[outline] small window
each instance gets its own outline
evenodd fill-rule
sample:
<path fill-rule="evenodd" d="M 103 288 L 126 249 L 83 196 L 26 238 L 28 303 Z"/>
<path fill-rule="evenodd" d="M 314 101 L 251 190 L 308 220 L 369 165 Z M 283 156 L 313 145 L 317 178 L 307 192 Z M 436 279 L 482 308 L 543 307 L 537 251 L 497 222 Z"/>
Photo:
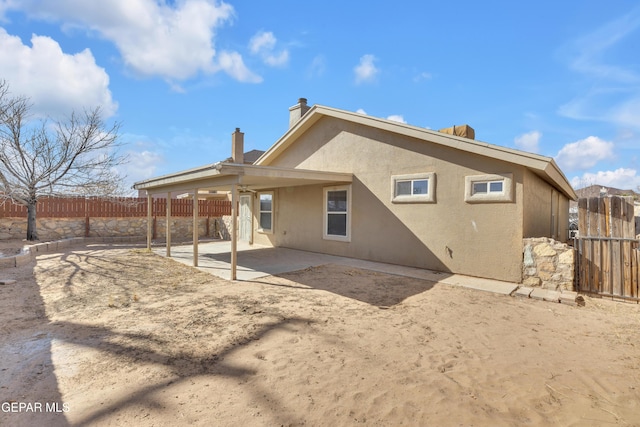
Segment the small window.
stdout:
<path fill-rule="evenodd" d="M 504 181 L 500 180 L 500 181 L 489 182 L 489 192 L 492 193 L 499 193 L 503 192 Z"/>
<path fill-rule="evenodd" d="M 512 174 L 506 174 L 480 175 L 465 177 L 465 201 L 470 203 L 493 202 L 509 202 L 513 201 L 513 193 Z"/>
<path fill-rule="evenodd" d="M 473 183 L 473 194 L 487 193 L 487 183 L 485 182 L 477 182 Z"/>
<path fill-rule="evenodd" d="M 266 232 L 271 232 L 273 228 L 273 193 L 269 192 L 270 193 L 259 193 L 259 231 Z"/>
<path fill-rule="evenodd" d="M 477 194 L 502 193 L 504 186 L 504 180 L 498 180 L 496 181 L 473 182 L 473 195 Z"/>
<path fill-rule="evenodd" d="M 339 187 L 324 188 L 324 223 L 323 238 L 330 240 L 350 241 L 350 186 L 341 186 Z"/>
<path fill-rule="evenodd" d="M 421 173 L 423 174 L 397 175 L 392 176 L 392 203 L 398 203 L 435 202 L 435 173 Z"/>

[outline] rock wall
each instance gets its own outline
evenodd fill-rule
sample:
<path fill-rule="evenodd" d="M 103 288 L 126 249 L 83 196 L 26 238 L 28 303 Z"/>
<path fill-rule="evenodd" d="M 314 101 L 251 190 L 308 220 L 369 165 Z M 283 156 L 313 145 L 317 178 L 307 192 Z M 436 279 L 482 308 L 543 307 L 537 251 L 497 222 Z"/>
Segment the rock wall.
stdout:
<path fill-rule="evenodd" d="M 147 230 L 147 218 L 137 218 L 89 218 L 89 237 L 134 237 L 146 238 Z M 86 220 L 82 218 L 47 218 L 36 220 L 39 240 L 55 240 L 86 236 Z M 13 239 L 24 239 L 26 235 L 27 223 L 26 219 L 20 218 L 0 218 L 0 240 Z M 172 238 L 181 239 L 191 239 L 193 235 L 193 219 L 189 217 L 171 217 Z M 214 237 L 216 219 L 218 224 L 218 228 L 225 239 L 229 239 L 229 233 L 223 219 L 217 218 L 209 218 L 209 236 Z M 166 217 L 158 217 L 155 221 L 156 239 L 164 239 L 166 234 Z M 207 218 L 199 218 L 198 229 L 199 237 L 207 237 Z"/>
<path fill-rule="evenodd" d="M 85 218 L 61 219 L 50 219 L 36 219 L 38 235 L 41 240 L 56 240 L 64 238 L 81 237 L 85 236 Z M 27 222 L 26 218 L 0 218 L 0 239 L 22 239 L 26 238 Z"/>
<path fill-rule="evenodd" d="M 232 216 L 230 215 L 226 215 L 218 219 L 219 230 L 222 235 L 222 239 L 226 240 L 230 240 L 231 238 L 232 222 Z M 218 237 L 220 236 L 215 236 Z"/>
<path fill-rule="evenodd" d="M 523 240 L 523 286 L 547 289 L 558 291 L 574 291 L 575 257 L 575 252 L 574 248 L 564 243 L 558 242 L 549 238 L 528 238 Z"/>

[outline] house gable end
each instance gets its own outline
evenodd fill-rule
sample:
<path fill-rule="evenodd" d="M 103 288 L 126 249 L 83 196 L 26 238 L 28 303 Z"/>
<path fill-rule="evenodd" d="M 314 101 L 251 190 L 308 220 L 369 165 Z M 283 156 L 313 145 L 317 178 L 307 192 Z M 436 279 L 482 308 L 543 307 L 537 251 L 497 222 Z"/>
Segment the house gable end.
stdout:
<path fill-rule="evenodd" d="M 408 137 L 426 143 L 430 143 L 526 167 L 556 188 L 570 199 L 577 199 L 575 192 L 562 172 L 551 158 L 482 142 L 426 129 L 397 122 L 324 106 L 314 105 L 311 109 L 256 161 L 257 165 L 269 165 L 281 163 L 277 160 L 292 145 L 302 143 L 309 143 L 309 138 L 302 137 L 324 118 L 331 118 L 359 125 Z"/>

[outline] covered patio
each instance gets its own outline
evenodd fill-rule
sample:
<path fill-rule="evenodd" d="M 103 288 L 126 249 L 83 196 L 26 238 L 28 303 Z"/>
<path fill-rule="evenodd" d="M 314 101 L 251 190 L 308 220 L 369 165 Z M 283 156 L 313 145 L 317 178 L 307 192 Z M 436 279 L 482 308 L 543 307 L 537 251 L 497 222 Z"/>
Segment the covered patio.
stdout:
<path fill-rule="evenodd" d="M 197 267 L 202 259 L 199 255 L 198 214 L 198 197 L 204 192 L 228 192 L 231 196 L 232 208 L 231 217 L 235 220 L 231 221 L 228 276 L 232 280 L 238 280 L 237 269 L 238 265 L 237 256 L 239 240 L 238 223 L 239 198 L 241 193 L 250 194 L 263 190 L 270 190 L 278 188 L 323 184 L 341 184 L 352 183 L 353 174 L 264 166 L 259 166 L 237 163 L 220 162 L 139 182 L 134 185 L 134 189 L 147 191 L 148 209 L 147 248 L 151 251 L 152 241 L 152 224 L 151 203 L 154 195 L 167 196 L 166 247 L 166 256 L 172 256 L 171 231 L 171 194 L 190 193 L 193 201 L 193 243 L 190 247 L 190 257 L 192 265 Z M 175 254 L 185 256 L 183 252 L 174 249 Z M 247 245 L 242 247 L 246 250 L 251 246 Z"/>
<path fill-rule="evenodd" d="M 236 269 L 236 279 L 232 278 L 231 254 L 233 245 L 231 241 L 214 241 L 200 244 L 198 264 L 198 269 L 227 280 L 251 281 L 267 276 L 296 271 L 328 264 L 340 265 L 383 273 L 426 280 L 432 282 L 464 287 L 506 295 L 510 295 L 518 288 L 518 284 L 435 271 L 324 254 L 286 248 L 251 245 L 245 242 L 239 242 L 237 246 Z M 186 265 L 192 265 L 193 245 L 182 245 L 172 247 L 171 258 Z M 163 248 L 155 248 L 154 252 L 161 256 L 165 254 Z"/>

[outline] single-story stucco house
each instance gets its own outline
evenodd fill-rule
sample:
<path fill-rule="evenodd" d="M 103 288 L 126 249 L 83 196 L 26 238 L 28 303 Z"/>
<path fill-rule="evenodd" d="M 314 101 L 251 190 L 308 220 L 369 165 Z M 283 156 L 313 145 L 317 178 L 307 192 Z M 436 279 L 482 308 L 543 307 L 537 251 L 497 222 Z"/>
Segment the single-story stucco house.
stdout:
<path fill-rule="evenodd" d="M 309 106 L 303 97 L 290 110 L 290 126 L 287 132 L 251 165 L 242 159 L 244 136 L 238 128 L 232 135 L 232 160 L 137 182 L 134 187 L 152 194 L 206 190 L 230 191 L 238 206 L 237 238 L 261 245 L 290 248 L 514 282 L 521 282 L 523 237 L 549 237 L 561 241 L 568 240 L 568 201 L 577 199 L 574 190 L 552 158 L 476 141 L 471 128 L 451 129 L 442 132 L 320 105 Z M 197 245 L 194 245 L 194 264 L 197 260 Z"/>

